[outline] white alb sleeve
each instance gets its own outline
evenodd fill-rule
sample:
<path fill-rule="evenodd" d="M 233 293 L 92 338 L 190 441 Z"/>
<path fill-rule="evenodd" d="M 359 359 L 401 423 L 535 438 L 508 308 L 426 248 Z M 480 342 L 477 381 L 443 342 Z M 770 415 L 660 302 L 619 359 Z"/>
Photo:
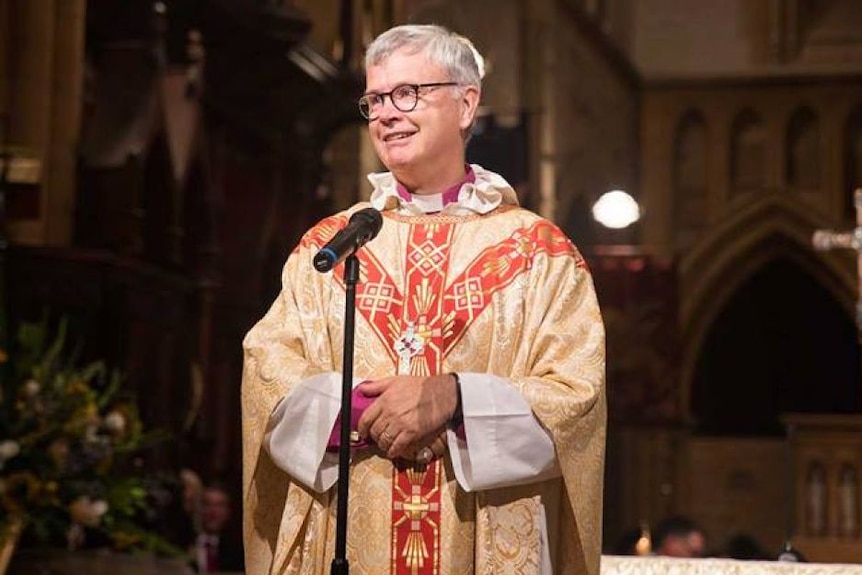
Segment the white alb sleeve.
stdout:
<path fill-rule="evenodd" d="M 533 414 L 526 400 L 506 379 L 488 374 L 460 373 L 465 439 L 459 438 L 455 430 L 447 429 L 447 438 L 456 479 L 464 490 L 474 491 L 540 481 L 560 475 L 552 439 Z"/>
<path fill-rule="evenodd" d="M 328 372 L 316 375 L 298 384 L 274 409 L 269 421 L 269 425 L 264 444 L 275 464 L 296 480 L 317 492 L 324 492 L 331 488 L 338 479 L 338 454 L 325 451 L 341 407 L 341 395 L 342 375 L 336 372 Z M 354 377 L 354 387 L 363 380 Z"/>

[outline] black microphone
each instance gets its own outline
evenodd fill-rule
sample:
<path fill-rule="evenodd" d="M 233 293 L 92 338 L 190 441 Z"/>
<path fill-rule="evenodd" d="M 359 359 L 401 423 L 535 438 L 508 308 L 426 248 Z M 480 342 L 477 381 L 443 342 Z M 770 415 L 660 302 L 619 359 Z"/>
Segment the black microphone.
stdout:
<path fill-rule="evenodd" d="M 338 264 L 376 236 L 382 227 L 382 217 L 379 211 L 372 207 L 367 207 L 354 213 L 350 218 L 347 225 L 342 229 L 324 246 L 318 252 L 313 259 L 313 264 L 316 270 L 322 273 L 328 272 Z"/>

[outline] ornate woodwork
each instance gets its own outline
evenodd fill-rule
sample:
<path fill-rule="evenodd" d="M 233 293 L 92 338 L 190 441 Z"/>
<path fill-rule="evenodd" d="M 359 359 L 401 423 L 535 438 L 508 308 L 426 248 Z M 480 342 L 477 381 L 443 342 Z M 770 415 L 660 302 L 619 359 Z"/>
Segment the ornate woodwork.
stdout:
<path fill-rule="evenodd" d="M 860 527 L 860 511 L 862 503 L 862 485 L 859 480 L 862 469 L 862 417 L 855 415 L 827 415 L 789 414 L 784 418 L 789 432 L 791 451 L 791 472 L 795 480 L 793 487 L 794 544 L 810 561 L 862 563 L 862 531 Z"/>
<path fill-rule="evenodd" d="M 92 0 L 86 12 L 85 56 L 80 61 L 82 128 L 71 182 L 77 183 L 69 246 L 54 249 L 37 242 L 30 249 L 16 243 L 4 255 L 11 322 L 43 314 L 70 315 L 91 357 L 101 357 L 127 373 L 130 384 L 138 394 L 146 424 L 171 430 L 175 440 L 152 455 L 154 463 L 176 469 L 184 465 L 205 474 L 239 475 L 240 454 L 239 391 L 244 333 L 263 313 L 278 291 L 281 266 L 303 231 L 331 210 L 327 199 L 315 195 L 321 176 L 323 151 L 339 128 L 360 120 L 354 104 L 362 85 L 356 73 L 314 51 L 304 42 L 312 23 L 290 3 L 219 0 L 202 5 L 193 1 L 161 2 Z M 25 183 L 6 183 L 2 191 L 9 197 L 23 197 Z"/>

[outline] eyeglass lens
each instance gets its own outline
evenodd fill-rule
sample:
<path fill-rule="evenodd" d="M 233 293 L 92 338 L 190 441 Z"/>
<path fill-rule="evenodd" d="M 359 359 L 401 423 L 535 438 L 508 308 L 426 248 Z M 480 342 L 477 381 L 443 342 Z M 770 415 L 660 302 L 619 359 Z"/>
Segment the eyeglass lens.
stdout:
<path fill-rule="evenodd" d="M 376 94 L 368 94 L 359 99 L 359 104 L 360 110 L 363 116 L 370 119 L 376 117 L 385 102 L 387 95 L 396 109 L 403 112 L 409 112 L 416 108 L 418 101 L 418 86 L 414 85 L 403 85 L 395 87 L 391 92 Z"/>

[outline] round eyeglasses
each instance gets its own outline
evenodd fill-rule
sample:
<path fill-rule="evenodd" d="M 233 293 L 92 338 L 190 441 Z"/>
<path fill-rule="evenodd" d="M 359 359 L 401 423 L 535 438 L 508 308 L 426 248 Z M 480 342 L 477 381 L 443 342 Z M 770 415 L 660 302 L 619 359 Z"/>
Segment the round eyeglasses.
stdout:
<path fill-rule="evenodd" d="M 410 112 L 414 110 L 418 103 L 420 89 L 459 85 L 457 82 L 437 82 L 435 83 L 413 84 L 400 84 L 388 92 L 379 93 L 373 92 L 363 95 L 358 101 L 359 110 L 363 117 L 369 120 L 376 119 L 385 103 L 385 98 L 388 96 L 394 107 L 402 112 Z"/>

